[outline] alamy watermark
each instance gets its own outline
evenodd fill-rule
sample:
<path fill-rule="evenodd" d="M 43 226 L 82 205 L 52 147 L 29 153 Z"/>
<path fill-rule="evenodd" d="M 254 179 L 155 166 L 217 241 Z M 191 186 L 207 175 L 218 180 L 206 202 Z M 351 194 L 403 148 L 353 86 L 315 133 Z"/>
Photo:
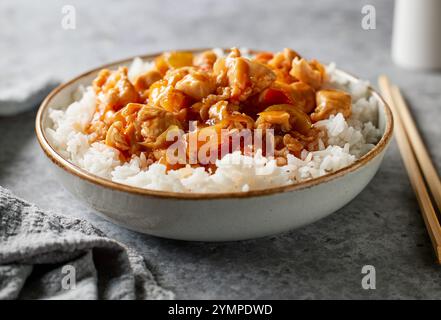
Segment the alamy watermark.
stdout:
<path fill-rule="evenodd" d="M 361 270 L 361 273 L 365 275 L 362 278 L 361 285 L 364 290 L 375 290 L 376 288 L 376 270 L 374 266 L 372 265 L 364 265 Z"/>
<path fill-rule="evenodd" d="M 251 160 L 257 150 L 265 150 L 265 157 L 270 158 L 274 157 L 275 142 L 273 129 L 243 129 L 239 130 L 219 129 L 212 127 L 193 130 L 187 136 L 182 129 L 171 130 L 166 133 L 166 141 L 171 143 L 166 151 L 167 162 L 172 165 L 179 164 L 183 165 L 190 164 L 199 164 L 204 165 L 211 164 L 215 164 L 218 159 L 222 159 L 226 155 L 235 151 L 241 151 L 243 155 L 249 157 L 241 160 Z M 232 158 L 232 164 L 237 164 L 238 159 Z"/>
<path fill-rule="evenodd" d="M 61 284 L 62 289 L 67 290 L 74 290 L 76 287 L 76 270 L 74 266 L 70 265 L 64 265 L 61 270 L 61 272 L 64 276 L 62 277 Z"/>
<path fill-rule="evenodd" d="M 376 8 L 372 5 L 364 5 L 361 10 L 361 12 L 363 16 L 361 22 L 361 26 L 363 30 L 375 30 L 376 28 Z"/>
<path fill-rule="evenodd" d="M 76 10 L 74 6 L 72 5 L 64 5 L 61 9 L 61 16 L 62 14 L 61 25 L 62 29 L 67 30 L 72 30 L 76 29 Z"/>

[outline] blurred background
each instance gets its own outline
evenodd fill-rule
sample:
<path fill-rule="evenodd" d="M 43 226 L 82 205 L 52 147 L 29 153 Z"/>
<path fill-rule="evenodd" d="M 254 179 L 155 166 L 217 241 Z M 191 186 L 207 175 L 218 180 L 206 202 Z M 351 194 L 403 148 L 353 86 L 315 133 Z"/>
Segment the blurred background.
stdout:
<path fill-rule="evenodd" d="M 18 83 L 37 81 L 43 79 L 64 80 L 88 69 L 120 58 L 172 49 L 238 46 L 266 50 L 278 50 L 288 46 L 308 57 L 337 62 L 339 66 L 366 78 L 373 77 L 390 63 L 389 52 L 392 24 L 393 0 L 319 1 L 291 1 L 277 0 L 269 2 L 257 0 L 189 0 L 185 1 L 157 0 L 139 1 L 133 0 L 123 1 L 51 0 L 40 2 L 21 0 L 2 0 L 0 7 L 0 48 L 1 56 L 0 67 L 2 71 L 0 86 L 2 93 Z M 361 9 L 368 4 L 376 8 L 376 30 L 364 30 L 361 25 L 363 16 Z M 67 4 L 75 9 L 75 29 L 63 29 L 62 21 L 66 14 L 61 11 Z"/>
<path fill-rule="evenodd" d="M 390 0 L 329 0 L 325 1 L 279 0 L 174 0 L 125 1 L 49 0 L 41 1 L 1 0 L 0 5 L 0 109 L 16 110 L 29 107 L 33 110 L 11 117 L 0 117 L 0 184 L 43 208 L 88 219 L 110 236 L 138 249 L 153 266 L 162 284 L 176 292 L 178 298 L 404 298 L 441 298 L 438 267 L 433 264 L 432 249 L 397 149 L 393 144 L 380 171 L 369 186 L 350 204 L 335 214 L 313 225 L 275 237 L 237 243 L 212 244 L 190 243 L 159 239 L 127 231 L 91 214 L 93 210 L 85 207 L 59 186 L 56 180 L 50 176 L 47 164 L 34 136 L 35 108 L 54 85 L 95 67 L 118 59 L 173 49 L 238 46 L 264 50 L 279 50 L 288 46 L 308 58 L 316 58 L 325 62 L 336 62 L 337 66 L 376 85 L 377 77 L 384 73 L 402 88 L 408 99 L 435 164 L 439 167 L 441 163 L 440 135 L 441 97 L 441 73 L 433 71 L 411 71 L 395 66 L 391 58 L 394 1 Z M 378 288 L 367 292 L 360 287 L 360 269 L 366 263 L 377 267 Z M 375 28 L 366 30 L 362 26 L 366 4 L 375 8 Z M 62 28 L 70 9 L 74 8 L 75 28 Z"/>

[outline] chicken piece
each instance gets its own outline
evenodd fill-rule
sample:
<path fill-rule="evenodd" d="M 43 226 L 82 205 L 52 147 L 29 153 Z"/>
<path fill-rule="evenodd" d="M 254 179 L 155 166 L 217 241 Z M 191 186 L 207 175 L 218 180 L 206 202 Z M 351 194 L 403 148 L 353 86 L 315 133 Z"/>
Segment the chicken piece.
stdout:
<path fill-rule="evenodd" d="M 156 82 L 157 81 L 161 80 L 162 77 L 160 73 L 156 70 L 150 70 L 140 75 L 135 79 L 134 84 L 135 89 L 137 90 L 141 97 L 143 97 L 143 100 L 148 97 L 148 90 L 152 84 Z"/>
<path fill-rule="evenodd" d="M 171 112 L 167 111 L 160 107 L 150 106 L 146 105 L 138 112 L 136 121 L 138 125 L 141 129 L 141 134 L 144 139 L 143 145 L 147 147 L 153 147 L 158 148 L 159 146 L 156 142 L 158 137 L 166 131 L 172 126 L 175 126 L 179 128 L 183 128 L 181 124 Z"/>
<path fill-rule="evenodd" d="M 249 61 L 248 59 L 249 69 L 249 75 L 252 85 L 252 95 L 259 93 L 270 86 L 276 79 L 276 76 L 272 70 L 263 64 L 257 62 Z"/>
<path fill-rule="evenodd" d="M 286 47 L 283 51 L 276 53 L 270 61 L 268 61 L 268 65 L 273 68 L 278 69 L 284 69 L 288 71 L 291 69 L 293 59 L 297 58 L 301 58 L 299 54 L 295 51 L 291 49 L 287 48 Z"/>
<path fill-rule="evenodd" d="M 114 113 L 111 119 L 112 122 L 121 121 L 125 127 L 126 127 L 132 124 L 136 124 L 136 120 L 139 112 L 144 106 L 145 108 L 145 104 L 133 103 L 129 103 L 123 108 L 118 111 L 119 112 Z M 138 136 L 137 134 L 138 140 L 142 139 L 141 138 L 140 133 Z"/>
<path fill-rule="evenodd" d="M 208 121 L 205 122 L 210 125 L 219 124 L 224 128 L 233 129 L 244 129 L 242 128 L 253 129 L 254 127 L 254 120 L 249 116 L 243 113 L 239 113 L 239 105 L 232 104 L 227 101 L 219 101 L 210 107 L 208 111 L 209 117 Z"/>
<path fill-rule="evenodd" d="M 293 83 L 296 79 L 290 75 L 290 71 L 292 67 L 292 63 L 293 59 L 297 58 L 301 58 L 299 54 L 293 50 L 286 47 L 284 50 L 275 54 L 272 59 L 267 62 L 268 66 L 272 68 L 276 72 L 277 80 L 288 84 Z"/>
<path fill-rule="evenodd" d="M 272 58 L 273 60 L 274 54 L 271 52 L 261 51 L 263 52 L 259 52 L 254 55 L 253 60 L 260 63 L 264 64 L 268 64 L 268 63 Z"/>
<path fill-rule="evenodd" d="M 88 134 L 89 138 L 89 143 L 91 143 L 105 139 L 107 133 L 108 127 L 104 121 L 93 119 L 88 127 L 86 128 L 85 133 Z M 94 114 L 98 116 L 98 113 Z"/>
<path fill-rule="evenodd" d="M 130 102 L 139 102 L 140 98 L 136 90 L 129 80 L 127 73 L 127 68 L 122 67 L 115 71 L 111 71 L 107 69 L 101 70 L 93 82 L 93 86 L 94 90 L 97 95 L 97 109 L 88 128 L 84 131 L 89 134 L 90 141 L 92 142 L 100 140 L 105 140 L 109 127 L 114 123 L 114 115 L 122 108 Z"/>
<path fill-rule="evenodd" d="M 191 99 L 182 92 L 177 90 L 172 86 L 167 84 L 166 80 L 161 80 L 156 82 L 150 87 L 148 101 L 148 106 L 160 107 L 170 112 L 177 113 L 182 109 L 189 106 L 191 103 Z"/>
<path fill-rule="evenodd" d="M 196 103 L 191 106 L 192 111 L 193 111 L 199 114 L 199 115 L 203 121 L 207 121 L 209 118 L 209 110 L 212 106 L 218 102 L 227 100 L 230 98 L 231 94 L 231 90 L 228 86 L 223 88 L 219 88 L 219 90 L 218 94 L 211 94 L 209 95 L 200 102 Z"/>
<path fill-rule="evenodd" d="M 227 75 L 228 69 L 226 63 L 226 59 L 223 57 L 217 59 L 213 66 L 213 74 L 216 78 L 216 82 L 217 86 L 222 87 L 226 87 L 228 84 L 228 80 Z"/>
<path fill-rule="evenodd" d="M 276 76 L 276 80 L 279 82 L 287 84 L 289 84 L 293 83 L 297 81 L 297 79 L 291 76 L 288 70 L 288 72 L 287 72 L 282 69 L 276 69 L 274 70 L 273 70 Z"/>
<path fill-rule="evenodd" d="M 178 139 L 182 136 L 183 132 L 179 126 L 175 125 L 170 125 L 166 130 L 153 140 L 146 139 L 145 141 L 139 144 L 143 146 L 151 149 L 157 151 L 155 150 L 161 149 L 165 151 L 165 149 Z"/>
<path fill-rule="evenodd" d="M 123 107 L 130 102 L 140 102 L 140 97 L 135 88 L 129 80 L 127 74 L 129 70 L 125 67 L 121 67 L 116 71 L 112 71 L 105 69 L 101 71 L 93 82 L 93 87 L 98 97 L 98 100 L 105 106 L 102 111 L 102 114 L 111 109 L 116 111 Z"/>
<path fill-rule="evenodd" d="M 227 58 L 228 59 L 232 59 L 237 58 L 242 56 L 240 50 L 236 47 L 232 47 L 234 48 L 231 48 L 230 52 Z"/>
<path fill-rule="evenodd" d="M 130 123 L 135 121 L 138 113 L 145 105 L 144 104 L 134 103 L 128 103 L 127 106 L 122 109 L 115 114 L 114 119 L 120 122 L 123 118 L 125 122 L 126 123 Z"/>
<path fill-rule="evenodd" d="M 199 127 L 195 130 L 187 132 L 184 136 L 186 143 L 186 153 L 190 164 L 199 164 L 205 165 L 214 162 L 218 157 L 218 153 L 221 149 L 220 144 L 221 146 L 222 141 L 223 131 L 222 132 L 223 127 L 221 123 L 210 126 Z"/>
<path fill-rule="evenodd" d="M 259 117 L 256 122 L 256 129 L 267 129 L 272 128 L 279 125 L 282 132 L 288 132 L 291 130 L 290 119 L 290 114 L 285 111 L 264 111 L 259 114 Z"/>
<path fill-rule="evenodd" d="M 231 91 L 230 99 L 236 101 L 245 101 L 250 96 L 261 91 L 270 85 L 275 80 L 275 75 L 273 71 L 264 64 L 241 57 L 240 51 L 236 48 L 232 48 L 229 54 L 226 58 L 218 58 L 213 67 L 213 73 L 216 77 L 217 87 L 229 87 Z"/>
<path fill-rule="evenodd" d="M 176 84 L 178 82 L 191 72 L 197 70 L 193 67 L 180 67 L 182 68 L 168 70 L 163 79 L 166 84 L 174 87 Z"/>
<path fill-rule="evenodd" d="M 190 73 L 185 76 L 179 81 L 175 84 L 175 89 L 181 91 L 192 98 L 196 100 L 201 100 L 216 90 L 216 80 L 210 73 L 202 71 L 196 71 L 192 70 Z"/>
<path fill-rule="evenodd" d="M 315 96 L 315 91 L 312 87 L 305 83 L 301 82 L 296 82 L 291 84 L 290 85 L 291 89 L 290 91 L 291 97 L 297 107 L 298 107 L 308 114 L 314 110 L 316 105 Z"/>
<path fill-rule="evenodd" d="M 212 105 L 208 110 L 208 116 L 212 123 L 216 123 L 221 121 L 225 119 L 232 111 L 228 102 L 223 100 Z"/>
<path fill-rule="evenodd" d="M 305 135 L 309 134 L 312 128 L 312 124 L 310 119 L 308 115 L 298 108 L 292 105 L 286 104 L 280 104 L 278 105 L 274 105 L 267 108 L 263 112 L 259 113 L 259 117 L 255 124 L 257 128 L 264 129 L 278 127 L 282 132 L 297 131 Z"/>
<path fill-rule="evenodd" d="M 203 70 L 212 70 L 215 62 L 216 62 L 217 58 L 217 56 L 215 52 L 211 50 L 209 50 L 201 53 L 194 58 L 194 65 L 199 67 Z"/>
<path fill-rule="evenodd" d="M 304 146 L 300 141 L 293 137 L 289 134 L 285 134 L 283 137 L 283 143 L 286 147 L 290 153 L 294 154 L 295 156 L 299 157 L 301 152 L 304 148 Z"/>
<path fill-rule="evenodd" d="M 128 155 L 139 153 L 140 149 L 139 141 L 144 141 L 140 131 L 140 127 L 136 121 L 139 111 L 146 105 L 135 103 L 129 103 L 128 105 L 112 115 L 112 119 L 106 134 L 105 143 L 124 152 L 128 152 Z"/>
<path fill-rule="evenodd" d="M 296 79 L 309 85 L 315 89 L 319 89 L 322 85 L 326 77 L 326 73 L 324 67 L 320 63 L 315 60 L 313 60 L 309 63 L 304 59 L 295 58 L 292 62 L 292 67 L 289 74 Z"/>
<path fill-rule="evenodd" d="M 107 131 L 105 140 L 105 144 L 120 150 L 123 151 L 129 150 L 130 148 L 129 144 L 123 132 L 124 128 L 124 124 L 120 121 L 116 121 L 111 125 Z"/>
<path fill-rule="evenodd" d="M 183 133 L 179 128 L 175 126 L 171 126 L 168 130 L 159 136 L 154 144 L 149 144 L 151 149 L 153 149 L 151 153 L 150 153 L 156 162 L 165 166 L 167 171 L 172 170 L 177 170 L 181 168 L 185 167 L 188 162 L 186 153 L 185 144 L 180 147 L 182 151 L 170 150 L 163 146 L 169 146 L 171 142 L 167 140 L 167 135 L 170 140 L 173 137 L 183 142 L 184 140 L 182 135 Z"/>
<path fill-rule="evenodd" d="M 163 75 L 170 69 L 177 69 L 182 67 L 191 66 L 193 65 L 193 55 L 191 52 L 175 51 L 170 52 L 166 52 L 159 56 L 155 60 L 155 65 L 158 71 Z"/>
<path fill-rule="evenodd" d="M 227 57 L 218 57 L 213 66 L 213 73 L 215 77 L 216 75 L 217 85 L 220 87 L 224 87 L 228 86 L 228 77 L 227 75 L 229 67 L 233 62 L 236 58 L 241 57 L 241 55 L 240 51 L 236 48 L 232 48 L 229 53 Z"/>
<path fill-rule="evenodd" d="M 249 65 L 244 58 L 239 57 L 230 60 L 227 65 L 228 69 L 227 73 L 228 81 L 229 85 L 231 89 L 231 99 L 242 101 L 249 97 L 251 94 L 252 90 L 251 86 Z"/>
<path fill-rule="evenodd" d="M 108 69 L 101 69 L 96 78 L 93 80 L 92 85 L 95 92 L 97 94 L 103 91 L 103 87 L 106 83 L 111 75 L 112 75 L 112 71 Z"/>
<path fill-rule="evenodd" d="M 276 81 L 268 88 L 261 92 L 257 100 L 257 103 L 255 103 L 259 108 L 266 107 L 277 104 L 290 104 L 295 106 L 307 113 L 309 113 L 314 110 L 315 106 L 315 92 L 313 88 L 306 84 L 302 82 L 297 82 L 290 84 L 291 85 L 282 82 Z"/>
<path fill-rule="evenodd" d="M 231 100 L 244 101 L 249 97 L 260 92 L 271 85 L 275 81 L 276 77 L 275 73 L 270 68 L 263 64 L 240 57 L 235 58 L 227 58 L 227 64 L 228 70 L 227 72 L 228 82 L 231 89 Z"/>
<path fill-rule="evenodd" d="M 317 106 L 313 113 L 310 116 L 312 121 L 315 122 L 329 118 L 329 116 L 333 114 L 342 113 L 345 118 L 349 117 L 351 114 L 352 100 L 350 95 L 342 91 L 332 90 L 321 90 L 316 93 L 316 104 Z"/>

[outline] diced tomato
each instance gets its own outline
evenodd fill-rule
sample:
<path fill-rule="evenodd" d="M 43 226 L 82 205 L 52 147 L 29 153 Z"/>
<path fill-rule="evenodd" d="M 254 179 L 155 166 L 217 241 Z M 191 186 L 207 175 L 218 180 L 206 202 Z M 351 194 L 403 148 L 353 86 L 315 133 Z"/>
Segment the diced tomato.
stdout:
<path fill-rule="evenodd" d="M 259 99 L 259 103 L 266 106 L 277 104 L 287 104 L 291 102 L 291 101 L 287 93 L 280 89 L 273 88 L 269 88 L 267 89 L 266 89 L 260 94 Z"/>

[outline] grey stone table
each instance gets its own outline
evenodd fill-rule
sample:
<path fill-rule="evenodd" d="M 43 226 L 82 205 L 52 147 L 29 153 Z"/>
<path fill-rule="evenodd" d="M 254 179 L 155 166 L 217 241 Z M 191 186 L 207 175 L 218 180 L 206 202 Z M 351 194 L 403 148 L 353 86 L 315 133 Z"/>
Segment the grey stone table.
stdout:
<path fill-rule="evenodd" d="M 441 269 L 435 263 L 431 245 L 395 143 L 391 147 L 380 170 L 369 186 L 352 202 L 334 214 L 312 225 L 280 235 L 249 241 L 226 243 L 194 243 L 161 239 L 125 230 L 102 219 L 63 189 L 52 175 L 34 136 L 33 126 L 35 110 L 14 117 L 0 118 L 0 184 L 44 208 L 89 220 L 109 235 L 139 250 L 153 267 L 160 282 L 164 287 L 174 290 L 180 298 L 441 298 Z M 402 87 L 407 96 L 438 170 L 441 164 L 441 125 L 441 75 L 437 73 L 412 72 L 397 68 L 390 62 L 389 51 L 393 1 L 368 1 L 376 7 L 376 30 L 362 30 L 360 23 L 362 18 L 361 9 L 366 1 L 316 1 L 307 4 L 303 1 L 240 1 L 236 0 L 206 1 L 68 1 L 76 10 L 76 30 L 64 30 L 61 26 L 63 1 L 27 1 L 3 0 L 0 4 L 0 99 L 24 85 L 24 89 L 43 87 L 49 79 L 61 81 L 100 64 L 127 56 L 169 49 L 235 45 L 267 49 L 293 48 L 307 56 L 337 62 L 340 67 L 375 83 L 379 73 L 386 73 Z M 376 266 L 376 290 L 363 290 L 361 286 L 363 265 Z"/>

